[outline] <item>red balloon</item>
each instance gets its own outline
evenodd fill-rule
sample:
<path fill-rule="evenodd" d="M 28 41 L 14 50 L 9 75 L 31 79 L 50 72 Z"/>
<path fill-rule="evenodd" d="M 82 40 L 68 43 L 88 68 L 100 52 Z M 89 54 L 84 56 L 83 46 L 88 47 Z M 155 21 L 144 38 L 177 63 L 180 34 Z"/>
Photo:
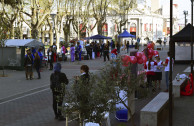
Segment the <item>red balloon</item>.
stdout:
<path fill-rule="evenodd" d="M 133 64 L 137 63 L 137 58 L 134 56 L 130 56 L 131 62 Z"/>
<path fill-rule="evenodd" d="M 148 51 L 148 55 L 153 55 L 153 51 L 154 53 L 153 49 L 149 49 Z"/>
<path fill-rule="evenodd" d="M 148 54 L 148 58 L 151 59 L 152 59 L 153 55 L 154 54 L 150 54 L 149 56 Z"/>
<path fill-rule="evenodd" d="M 142 57 L 142 53 L 140 52 L 138 52 L 134 55 L 138 58 L 141 58 Z"/>
<path fill-rule="evenodd" d="M 158 51 L 156 50 L 154 50 L 153 53 L 154 56 L 159 55 Z"/>
<path fill-rule="evenodd" d="M 127 55 L 123 55 L 121 56 L 122 64 L 123 66 L 127 67 L 129 65 L 130 61 L 130 57 Z"/>
<path fill-rule="evenodd" d="M 143 63 L 146 63 L 147 62 L 147 58 L 144 54 L 144 56 L 142 56 Z"/>
<path fill-rule="evenodd" d="M 149 43 L 147 46 L 149 50 L 150 49 L 152 48 L 152 44 Z"/>
<path fill-rule="evenodd" d="M 142 64 L 143 63 L 143 59 L 142 58 L 138 58 L 137 61 L 138 64 Z"/>

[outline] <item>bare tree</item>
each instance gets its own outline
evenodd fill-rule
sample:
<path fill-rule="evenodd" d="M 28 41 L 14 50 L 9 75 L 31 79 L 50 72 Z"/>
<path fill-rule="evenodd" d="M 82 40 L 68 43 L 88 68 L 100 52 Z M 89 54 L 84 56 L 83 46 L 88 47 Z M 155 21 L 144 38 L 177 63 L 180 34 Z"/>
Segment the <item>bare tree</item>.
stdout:
<path fill-rule="evenodd" d="M 8 1 L 1 0 L 2 10 L 1 14 L 4 16 L 1 16 L 2 23 L 4 23 L 8 29 L 10 33 L 10 37 L 8 38 L 13 39 L 14 39 L 14 23 L 18 17 L 18 13 L 20 9 L 20 7 L 19 9 L 20 4 L 15 2 L 15 4 L 13 1 L 9 3 Z"/>
<path fill-rule="evenodd" d="M 136 4 L 136 0 L 113 0 L 112 3 L 112 5 L 111 5 L 109 13 L 112 17 L 117 27 L 117 32 L 118 34 L 122 33 L 122 27 L 125 26 L 128 20 L 129 19 L 125 17 L 128 16 L 128 12 L 133 8 L 135 8 L 137 3 Z"/>
<path fill-rule="evenodd" d="M 38 39 L 39 32 L 41 28 L 42 24 L 47 18 L 50 14 L 52 5 L 53 5 L 54 0 L 30 0 L 30 9 L 31 9 L 30 13 L 29 13 L 22 8 L 22 10 L 20 12 L 20 16 L 25 23 L 31 28 L 31 35 L 33 39 Z M 30 19 L 30 21 L 26 20 L 24 17 L 24 15 L 28 16 Z"/>
<path fill-rule="evenodd" d="M 96 20 L 97 26 L 98 35 L 99 33 L 101 36 L 102 32 L 102 29 L 103 25 L 106 21 L 106 18 L 108 10 L 108 5 L 112 2 L 108 0 L 93 0 L 92 3 L 93 12 L 93 16 Z"/>

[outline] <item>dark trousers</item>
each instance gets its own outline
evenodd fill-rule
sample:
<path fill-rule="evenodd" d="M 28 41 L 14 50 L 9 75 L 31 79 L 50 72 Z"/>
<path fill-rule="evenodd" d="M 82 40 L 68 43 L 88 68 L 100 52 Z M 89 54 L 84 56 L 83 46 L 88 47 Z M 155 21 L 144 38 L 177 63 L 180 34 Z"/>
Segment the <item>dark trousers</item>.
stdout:
<path fill-rule="evenodd" d="M 62 53 L 62 61 L 65 61 L 65 55 L 66 54 Z"/>
<path fill-rule="evenodd" d="M 92 51 L 90 51 L 89 54 L 90 59 L 92 59 Z"/>
<path fill-rule="evenodd" d="M 106 61 L 106 56 L 108 59 L 109 62 L 109 51 L 104 51 L 104 61 Z"/>
<path fill-rule="evenodd" d="M 81 61 L 81 54 L 83 53 L 79 53 L 79 61 Z"/>
<path fill-rule="evenodd" d="M 50 64 L 50 68 L 52 71 L 53 67 L 53 62 L 51 61 L 49 61 Z"/>
<path fill-rule="evenodd" d="M 101 50 L 100 53 L 100 57 L 103 56 L 104 52 L 104 51 Z"/>
<path fill-rule="evenodd" d="M 36 71 L 38 75 L 38 78 L 40 78 L 40 67 L 38 67 L 40 66 L 36 67 Z"/>
<path fill-rule="evenodd" d="M 32 66 L 27 66 L 25 67 L 26 79 L 28 79 L 29 75 L 31 79 L 33 74 Z"/>
<path fill-rule="evenodd" d="M 58 117 L 62 115 L 62 110 L 61 109 L 63 101 L 63 96 L 61 94 L 53 92 L 53 109 L 56 117 Z"/>
<path fill-rule="evenodd" d="M 147 75 L 147 87 L 153 87 L 152 84 L 153 79 L 153 75 Z"/>
<path fill-rule="evenodd" d="M 129 47 L 127 47 L 127 54 L 129 51 Z"/>

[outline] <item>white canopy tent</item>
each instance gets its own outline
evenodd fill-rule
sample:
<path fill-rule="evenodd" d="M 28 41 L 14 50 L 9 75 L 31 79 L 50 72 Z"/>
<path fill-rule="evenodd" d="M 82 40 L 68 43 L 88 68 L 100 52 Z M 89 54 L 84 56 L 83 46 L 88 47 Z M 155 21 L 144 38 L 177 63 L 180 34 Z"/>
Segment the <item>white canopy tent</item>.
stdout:
<path fill-rule="evenodd" d="M 45 46 L 44 45 L 43 43 L 38 41 L 39 40 L 33 39 L 9 39 L 5 41 L 5 47 L 22 47 L 20 46 L 24 47 L 22 46 L 26 47 L 24 46 L 29 47 L 33 47 L 37 48 L 41 46 Z"/>

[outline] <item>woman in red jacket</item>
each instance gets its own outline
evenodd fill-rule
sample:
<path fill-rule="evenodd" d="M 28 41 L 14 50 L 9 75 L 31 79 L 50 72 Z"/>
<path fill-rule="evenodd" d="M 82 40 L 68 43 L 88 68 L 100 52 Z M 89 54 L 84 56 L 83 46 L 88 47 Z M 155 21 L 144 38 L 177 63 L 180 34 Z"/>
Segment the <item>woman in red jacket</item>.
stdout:
<path fill-rule="evenodd" d="M 152 84 L 153 78 L 155 74 L 154 70 L 154 66 L 157 65 L 157 62 L 153 61 L 152 58 L 149 58 L 149 62 L 148 60 L 144 65 L 144 69 L 146 69 L 147 81 L 147 87 L 152 87 Z"/>

